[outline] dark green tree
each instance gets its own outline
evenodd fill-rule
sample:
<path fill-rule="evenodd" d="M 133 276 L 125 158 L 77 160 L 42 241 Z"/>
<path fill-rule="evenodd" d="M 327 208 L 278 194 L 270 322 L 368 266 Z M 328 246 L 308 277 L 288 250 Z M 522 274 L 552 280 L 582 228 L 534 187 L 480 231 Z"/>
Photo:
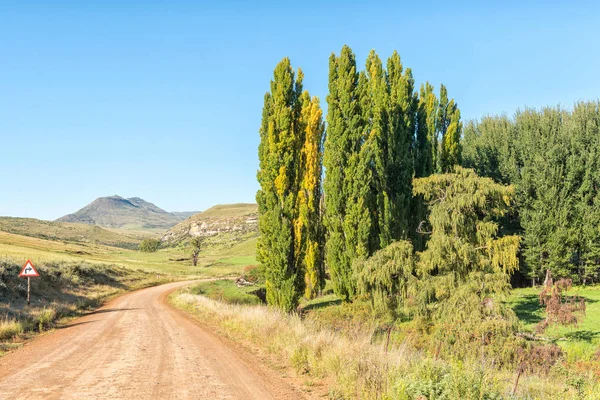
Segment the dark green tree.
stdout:
<path fill-rule="evenodd" d="M 436 121 L 438 101 L 435 95 L 433 86 L 428 82 L 421 85 L 415 116 L 416 130 L 413 156 L 414 162 L 414 178 L 427 177 L 436 171 L 436 165 L 438 154 L 438 144 L 436 126 Z M 410 237 L 416 250 L 423 250 L 428 237 L 419 233 L 422 225 L 427 220 L 427 208 L 424 200 L 421 195 L 414 195 L 411 204 L 412 215 Z"/>
<path fill-rule="evenodd" d="M 512 226 L 513 231 L 522 233 L 524 240 L 523 253 L 525 262 L 521 266 L 521 273 L 538 284 L 544 277 L 548 268 L 556 278 L 571 278 L 576 283 L 594 282 L 600 280 L 600 207 L 599 193 L 600 183 L 600 124 L 599 102 L 577 103 L 571 112 L 556 108 L 547 108 L 540 110 L 527 109 L 519 112 L 511 119 L 504 117 L 487 117 L 478 122 L 469 123 L 465 130 L 464 151 L 464 165 L 475 168 L 479 173 L 501 182 L 514 184 L 516 189 L 517 209 Z"/>
<path fill-rule="evenodd" d="M 150 238 L 142 240 L 139 246 L 139 250 L 143 252 L 157 252 L 160 247 L 161 242 L 159 240 L 151 238 Z"/>
<path fill-rule="evenodd" d="M 327 133 L 325 142 L 324 165 L 326 171 L 324 180 L 325 202 L 324 224 L 327 230 L 326 247 L 326 262 L 330 272 L 334 290 L 339 296 L 347 300 L 353 296 L 355 289 L 351 264 L 353 259 L 360 255 L 364 256 L 368 254 L 368 244 L 371 233 L 370 215 L 365 207 L 366 200 L 360 193 L 365 190 L 364 177 L 358 174 L 359 167 L 364 169 L 359 172 L 365 173 L 368 166 L 361 162 L 361 150 L 363 139 L 363 128 L 364 124 L 360 110 L 359 78 L 354 54 L 348 46 L 344 46 L 339 56 L 332 54 L 329 60 L 329 84 L 327 124 Z"/>
<path fill-rule="evenodd" d="M 413 160 L 413 153 L 416 123 L 417 100 L 414 90 L 414 81 L 410 67 L 404 70 L 399 54 L 395 51 L 387 62 L 387 81 L 389 86 L 390 98 L 388 109 L 389 121 L 389 127 L 386 170 L 385 190 L 388 194 L 390 206 L 389 217 L 382 222 L 390 233 L 388 237 L 382 237 L 379 248 L 384 248 L 394 240 L 409 238 L 409 230 L 411 219 L 412 180 L 415 168 Z"/>
<path fill-rule="evenodd" d="M 435 112 L 437 108 L 437 99 L 433 91 L 433 87 L 428 83 L 421 85 L 417 106 L 416 117 L 416 132 L 414 158 L 414 174 L 416 178 L 430 176 L 434 171 L 435 162 L 437 153 L 437 141 L 435 129 Z"/>

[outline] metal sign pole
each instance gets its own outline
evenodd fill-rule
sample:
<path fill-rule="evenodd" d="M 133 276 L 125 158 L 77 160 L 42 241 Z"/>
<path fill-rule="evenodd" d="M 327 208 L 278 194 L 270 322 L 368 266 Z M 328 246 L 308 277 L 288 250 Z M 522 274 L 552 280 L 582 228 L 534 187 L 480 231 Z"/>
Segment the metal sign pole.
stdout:
<path fill-rule="evenodd" d="M 27 277 L 28 282 L 27 287 L 27 305 L 30 305 L 30 277 Z"/>

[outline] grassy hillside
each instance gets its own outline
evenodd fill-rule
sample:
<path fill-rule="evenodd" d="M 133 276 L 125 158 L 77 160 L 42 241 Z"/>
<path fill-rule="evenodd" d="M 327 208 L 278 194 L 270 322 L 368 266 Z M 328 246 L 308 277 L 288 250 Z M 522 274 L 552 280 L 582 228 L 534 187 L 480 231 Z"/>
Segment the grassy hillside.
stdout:
<path fill-rule="evenodd" d="M 6 351 L 19 346 L 33 334 L 53 328 L 63 317 L 73 317 L 100 305 L 110 297 L 123 292 L 169 281 L 167 276 L 112 265 L 96 264 L 79 261 L 63 261 L 43 263 L 37 263 L 36 267 L 41 276 L 31 280 L 31 305 L 26 305 L 26 287 L 24 279 L 17 276 L 21 268 L 20 263 L 6 259 L 0 261 L 0 313 L 3 317 L 0 321 L 0 355 Z"/>
<path fill-rule="evenodd" d="M 190 240 L 193 236 L 199 236 L 205 238 L 205 247 L 216 248 L 228 248 L 248 241 L 258 237 L 258 228 L 257 224 L 258 212 L 256 204 L 252 204 L 238 203 L 240 204 L 218 205 L 204 211 L 196 214 L 170 229 L 163 235 L 162 240 L 167 246 L 172 246 L 184 244 Z"/>
<path fill-rule="evenodd" d="M 138 243 L 144 238 L 157 235 L 144 230 L 122 230 L 115 228 L 104 228 L 78 223 L 41 221 L 33 219 L 0 217 L 0 316 L 0 354 L 20 345 L 32 335 L 59 325 L 61 318 L 75 316 L 88 309 L 99 305 L 109 297 L 119 293 L 171 279 L 180 279 L 239 276 L 247 265 L 255 263 L 256 236 L 250 235 L 234 235 L 235 240 L 225 240 L 227 245 L 203 246 L 200 253 L 197 267 L 192 266 L 189 250 L 184 242 L 176 246 L 161 249 L 154 253 L 144 253 L 137 250 Z M 19 270 L 26 259 L 31 259 L 42 276 L 32 280 L 32 306 L 25 307 L 24 280 L 17 277 Z M 219 213 L 225 220 L 235 215 L 245 215 L 244 207 L 233 206 L 210 211 L 211 218 L 220 218 Z M 222 240 L 221 234 L 217 234 L 212 240 Z"/>
<path fill-rule="evenodd" d="M 131 230 L 160 229 L 165 230 L 175 225 L 190 213 L 180 213 L 174 214 L 166 211 L 149 202 L 137 197 L 127 199 L 119 196 L 112 196 L 99 198 L 76 212 L 59 218 L 57 221 L 62 222 L 76 222 L 110 228 L 133 229 Z"/>
<path fill-rule="evenodd" d="M 200 253 L 198 267 L 192 267 L 189 252 L 185 246 L 162 249 L 155 253 L 144 253 L 139 251 L 95 244 L 55 241 L 8 233 L 0 231 L 0 259 L 14 259 L 17 263 L 22 263 L 29 259 L 36 263 L 59 261 L 70 261 L 74 262 L 89 261 L 107 264 L 112 264 L 150 272 L 163 273 L 184 277 L 231 276 L 238 275 L 245 265 L 255 263 L 255 249 L 256 243 L 252 239 L 226 248 L 204 248 Z"/>
<path fill-rule="evenodd" d="M 36 219 L 28 218 L 0 217 L 0 231 L 10 233 L 54 241 L 59 241 L 80 243 L 97 244 L 132 249 L 137 249 L 141 239 L 135 235 L 130 235 L 123 232 L 111 231 L 95 226 L 78 223 L 74 223 L 50 221 L 45 221 Z"/>

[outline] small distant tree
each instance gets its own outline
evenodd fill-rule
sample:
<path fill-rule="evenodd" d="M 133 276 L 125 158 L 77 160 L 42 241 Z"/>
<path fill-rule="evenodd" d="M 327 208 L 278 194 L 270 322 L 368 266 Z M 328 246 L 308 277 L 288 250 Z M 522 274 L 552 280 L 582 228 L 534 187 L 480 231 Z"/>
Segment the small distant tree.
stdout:
<path fill-rule="evenodd" d="M 195 268 L 197 265 L 198 257 L 200 252 L 203 240 L 201 237 L 193 237 L 190 242 L 190 247 L 192 260 L 192 264 Z"/>
<path fill-rule="evenodd" d="M 159 248 L 161 243 L 159 240 L 150 238 L 149 239 L 145 239 L 140 243 L 139 248 L 140 251 L 149 253 L 158 251 Z"/>

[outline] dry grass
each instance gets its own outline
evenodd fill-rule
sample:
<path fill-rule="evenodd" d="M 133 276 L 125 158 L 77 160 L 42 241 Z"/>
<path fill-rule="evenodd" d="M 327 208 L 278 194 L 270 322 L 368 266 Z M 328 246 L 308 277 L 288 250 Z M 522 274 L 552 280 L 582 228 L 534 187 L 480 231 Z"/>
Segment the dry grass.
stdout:
<path fill-rule="evenodd" d="M 41 276 L 32 280 L 31 285 L 32 292 L 31 304 L 27 305 L 25 300 L 26 290 L 22 279 L 17 276 L 22 265 L 6 260 L 0 260 L 0 355 L 6 350 L 38 333 L 51 329 L 60 323 L 60 319 L 76 317 L 89 310 L 97 307 L 113 296 L 127 291 L 170 281 L 170 277 L 120 267 L 97 264 L 70 262 L 63 261 L 36 265 Z"/>
<path fill-rule="evenodd" d="M 404 343 L 392 347 L 386 352 L 382 344 L 373 340 L 373 333 L 358 330 L 354 333 L 341 335 L 336 331 L 316 326 L 296 315 L 288 315 L 264 306 L 254 306 L 226 304 L 183 291 L 172 296 L 173 303 L 204 321 L 214 325 L 218 330 L 237 341 L 257 346 L 271 355 L 277 361 L 295 370 L 296 374 L 305 376 L 312 385 L 315 379 L 327 381 L 331 399 L 508 399 L 597 399 L 599 385 L 590 385 L 588 381 L 578 385 L 572 384 L 567 376 L 557 379 L 563 371 L 557 371 L 551 376 L 522 376 L 516 397 L 510 396 L 515 376 L 512 371 L 501 371 L 483 363 L 448 362 L 430 357 Z"/>
<path fill-rule="evenodd" d="M 5 318 L 2 320 L 0 320 L 0 341 L 8 340 L 22 333 L 24 329 L 22 323 L 13 318 Z"/>

